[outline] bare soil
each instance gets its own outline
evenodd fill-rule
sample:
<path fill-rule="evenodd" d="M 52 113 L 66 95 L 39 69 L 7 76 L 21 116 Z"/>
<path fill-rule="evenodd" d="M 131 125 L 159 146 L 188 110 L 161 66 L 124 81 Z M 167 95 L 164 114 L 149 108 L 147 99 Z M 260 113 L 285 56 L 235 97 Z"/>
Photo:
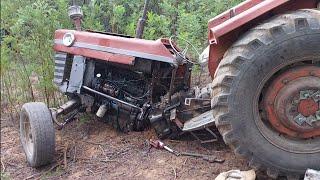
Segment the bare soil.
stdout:
<path fill-rule="evenodd" d="M 165 140 L 164 143 L 176 150 L 181 151 L 194 152 L 213 155 L 226 161 L 223 163 L 211 163 L 198 158 L 190 157 L 176 156 L 164 150 L 150 148 L 146 140 L 157 137 L 152 129 L 140 132 L 121 133 L 106 123 L 95 120 L 91 120 L 84 123 L 79 120 L 77 120 L 69 124 L 61 131 L 56 131 L 56 154 L 55 162 L 45 167 L 37 169 L 32 168 L 27 164 L 23 150 L 19 140 L 18 117 L 12 119 L 4 115 L 1 118 L 1 179 L 213 179 L 221 172 L 233 169 L 248 170 L 247 162 L 240 158 L 236 157 L 233 153 L 221 140 L 211 144 L 203 145 L 186 134 L 182 140 Z M 265 179 L 264 173 L 259 173 L 260 179 Z"/>

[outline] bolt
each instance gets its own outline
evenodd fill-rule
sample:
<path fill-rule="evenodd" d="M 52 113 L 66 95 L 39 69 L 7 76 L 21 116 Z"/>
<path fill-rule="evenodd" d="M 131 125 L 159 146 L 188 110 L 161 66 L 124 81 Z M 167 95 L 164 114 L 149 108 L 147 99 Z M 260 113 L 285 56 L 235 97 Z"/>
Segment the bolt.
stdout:
<path fill-rule="evenodd" d="M 306 120 L 306 117 L 301 114 L 297 115 L 294 119 L 294 120 L 297 124 L 301 126 Z"/>
<path fill-rule="evenodd" d="M 287 79 L 286 79 L 282 80 L 283 85 L 284 84 L 286 84 L 290 81 Z"/>
<path fill-rule="evenodd" d="M 316 76 L 316 73 L 313 71 L 312 70 L 309 74 L 312 76 Z"/>

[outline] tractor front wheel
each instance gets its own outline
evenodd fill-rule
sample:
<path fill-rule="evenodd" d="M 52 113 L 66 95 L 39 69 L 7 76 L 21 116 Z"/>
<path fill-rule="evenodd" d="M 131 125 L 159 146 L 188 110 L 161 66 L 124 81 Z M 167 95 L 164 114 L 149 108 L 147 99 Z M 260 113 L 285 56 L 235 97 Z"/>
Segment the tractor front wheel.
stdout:
<path fill-rule="evenodd" d="M 265 169 L 270 177 L 276 178 L 280 176 L 294 177 L 299 178 L 309 168 L 320 169 L 320 39 L 320 10 L 301 10 L 277 16 L 250 30 L 239 39 L 226 53 L 218 68 L 213 81 L 212 102 L 213 113 L 216 120 L 216 125 L 222 135 L 225 142 L 238 154 L 247 158 L 251 166 L 256 169 Z"/>
<path fill-rule="evenodd" d="M 53 123 L 51 113 L 50 111 L 44 103 L 36 102 L 31 103 L 27 103 L 23 105 L 20 114 L 20 138 L 28 163 L 33 167 L 38 167 L 50 163 L 53 159 L 55 151 L 55 135 Z"/>

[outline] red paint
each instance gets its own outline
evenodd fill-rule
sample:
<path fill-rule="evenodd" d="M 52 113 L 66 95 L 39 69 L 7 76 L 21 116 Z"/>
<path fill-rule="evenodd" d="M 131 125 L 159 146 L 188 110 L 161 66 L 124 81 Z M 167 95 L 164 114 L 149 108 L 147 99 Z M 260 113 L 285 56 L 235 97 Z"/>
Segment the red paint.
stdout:
<path fill-rule="evenodd" d="M 216 70 L 224 54 L 231 45 L 244 33 L 249 29 L 262 22 L 268 19 L 277 14 L 282 14 L 289 11 L 306 8 L 316 8 L 317 6 L 318 0 L 252 0 L 248 0 L 244 2 L 233 8 L 210 20 L 208 24 L 209 33 L 208 38 L 210 45 L 209 64 L 208 64 L 211 77 L 213 78 Z"/>
<path fill-rule="evenodd" d="M 314 115 L 319 109 L 319 104 L 316 102 L 311 98 L 308 99 L 302 100 L 301 100 L 298 107 L 298 112 L 299 112 L 303 115 L 307 117 L 311 115 Z"/>
<path fill-rule="evenodd" d="M 122 64 L 133 65 L 135 57 L 122 55 L 109 53 L 105 52 L 87 49 L 74 47 L 67 47 L 63 45 L 54 44 L 54 50 L 57 51 L 65 52 L 76 55 L 81 55 L 85 57 L 98 59 L 103 60 L 110 62 L 118 63 Z"/>
<path fill-rule="evenodd" d="M 108 48 L 112 48 L 120 50 L 129 51 L 134 51 L 140 53 L 148 53 L 146 54 L 161 56 L 172 59 L 173 63 L 174 58 L 170 51 L 166 47 L 165 45 L 167 41 L 164 39 L 159 39 L 155 41 L 132 38 L 121 37 L 109 35 L 90 32 L 61 29 L 55 32 L 55 40 L 62 40 L 64 34 L 68 32 L 74 33 L 75 37 L 75 43 L 86 43 L 86 44 L 102 46 Z M 93 58 L 124 64 L 133 64 L 134 58 L 133 56 L 120 55 L 94 50 L 84 48 L 68 47 L 62 45 L 54 44 L 54 51 L 59 51 L 66 52 L 71 54 L 82 55 L 88 57 Z"/>

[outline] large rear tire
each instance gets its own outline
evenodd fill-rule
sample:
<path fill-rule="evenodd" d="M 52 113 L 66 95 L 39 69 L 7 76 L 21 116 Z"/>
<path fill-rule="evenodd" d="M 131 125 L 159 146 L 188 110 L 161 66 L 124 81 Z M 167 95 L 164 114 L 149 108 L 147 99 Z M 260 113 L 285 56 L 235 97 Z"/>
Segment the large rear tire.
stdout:
<path fill-rule="evenodd" d="M 300 115 L 318 117 L 320 100 L 312 97 L 320 88 L 320 12 L 316 10 L 301 10 L 277 16 L 250 30 L 239 39 L 226 53 L 217 70 L 213 81 L 212 102 L 213 113 L 216 120 L 216 125 L 222 135 L 225 142 L 239 155 L 247 158 L 252 168 L 259 169 L 265 169 L 270 177 L 277 178 L 278 176 L 299 177 L 304 174 L 307 168 L 320 169 L 320 120 L 313 119 L 312 123 L 305 120 L 301 122 L 297 120 Z M 300 94 L 306 91 L 311 93 L 305 98 Z"/>
<path fill-rule="evenodd" d="M 49 164 L 53 159 L 55 151 L 55 135 L 53 123 L 52 118 L 50 111 L 44 103 L 36 102 L 31 103 L 27 103 L 23 105 L 20 114 L 20 138 L 28 163 L 33 167 L 38 167 Z"/>

